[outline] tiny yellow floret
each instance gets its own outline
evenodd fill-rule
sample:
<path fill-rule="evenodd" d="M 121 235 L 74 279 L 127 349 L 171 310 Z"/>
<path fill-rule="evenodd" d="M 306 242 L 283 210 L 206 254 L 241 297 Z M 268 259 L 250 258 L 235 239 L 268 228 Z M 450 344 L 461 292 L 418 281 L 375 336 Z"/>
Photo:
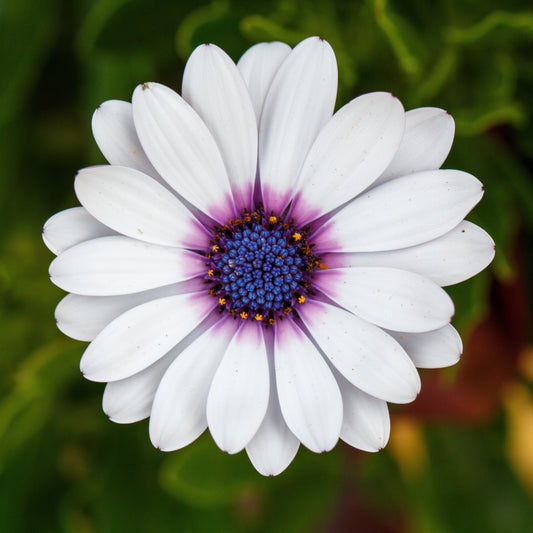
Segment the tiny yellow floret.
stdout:
<path fill-rule="evenodd" d="M 295 241 L 299 241 L 302 237 L 301 233 L 297 232 L 295 232 L 292 236 L 292 237 Z"/>
<path fill-rule="evenodd" d="M 258 313 L 254 316 L 254 320 L 261 321 L 263 317 L 262 314 Z"/>
<path fill-rule="evenodd" d="M 248 313 L 244 311 L 243 310 L 240 314 L 240 317 L 244 319 L 246 319 L 248 317 Z"/>
<path fill-rule="evenodd" d="M 299 302 L 297 303 L 303 304 L 305 301 L 306 300 L 304 296 L 302 295 L 300 296 L 299 296 L 297 300 Z"/>
<path fill-rule="evenodd" d="M 213 269 L 209 269 L 208 272 L 208 276 L 210 276 L 210 277 L 214 275 L 214 271 Z"/>
<path fill-rule="evenodd" d="M 277 223 L 277 217 L 275 216 L 270 216 L 269 219 L 270 224 L 274 224 Z"/>
<path fill-rule="evenodd" d="M 225 305 L 226 303 L 226 299 L 221 297 L 220 299 L 219 297 L 219 301 L 218 299 L 220 305 Z"/>
<path fill-rule="evenodd" d="M 219 249 L 219 245 L 215 244 L 212 246 L 212 250 L 215 252 L 218 252 L 220 248 Z"/>

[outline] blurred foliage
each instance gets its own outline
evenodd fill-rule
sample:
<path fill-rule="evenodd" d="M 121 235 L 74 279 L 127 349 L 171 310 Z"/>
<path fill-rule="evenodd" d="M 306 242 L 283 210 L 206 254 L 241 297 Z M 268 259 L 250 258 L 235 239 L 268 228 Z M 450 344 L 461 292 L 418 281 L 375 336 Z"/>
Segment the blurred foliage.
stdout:
<path fill-rule="evenodd" d="M 2 234 L 0 246 L 0 530 L 12 533 L 31 531 L 47 532 L 214 531 L 348 531 L 344 521 L 351 506 L 363 505 L 358 531 L 471 532 L 518 533 L 531 531 L 532 468 L 522 470 L 531 454 L 515 429 L 531 418 L 531 382 L 521 377 L 524 403 L 514 403 L 512 394 L 494 419 L 461 427 L 452 420 L 425 425 L 415 420 L 402 438 L 378 455 L 360 455 L 342 446 L 322 457 L 301 450 L 288 471 L 274 480 L 258 476 L 243 453 L 232 458 L 221 453 L 206 435 L 188 449 L 165 456 L 150 446 L 146 422 L 124 427 L 110 423 L 100 410 L 102 387 L 82 380 L 77 368 L 83 345 L 62 337 L 55 328 L 52 312 L 62 293 L 49 283 L 46 270 L 51 256 L 39 240 L 42 223 L 57 210 L 76 204 L 71 182 L 76 169 L 103 161 L 90 134 L 91 111 L 105 99 L 129 99 L 136 84 L 153 79 L 178 88 L 186 57 L 201 42 L 216 42 L 236 60 L 250 45 L 263 40 L 282 40 L 292 45 L 315 33 L 331 41 L 339 63 L 338 108 L 359 93 L 386 89 L 399 96 L 407 109 L 425 105 L 446 108 L 456 119 L 457 137 L 446 166 L 471 171 L 485 184 L 485 198 L 469 218 L 490 231 L 498 246 L 492 271 L 450 289 L 457 304 L 456 324 L 465 335 L 488 315 L 492 284 L 507 284 L 530 273 L 533 250 L 526 238 L 533 233 L 533 129 L 533 11 L 528 1 L 422 0 L 380 0 L 342 1 L 266 0 L 255 5 L 243 0 L 42 0 L 0 0 L 0 10 L 0 191 Z M 393 435 L 402 428 L 402 417 L 393 418 Z"/>

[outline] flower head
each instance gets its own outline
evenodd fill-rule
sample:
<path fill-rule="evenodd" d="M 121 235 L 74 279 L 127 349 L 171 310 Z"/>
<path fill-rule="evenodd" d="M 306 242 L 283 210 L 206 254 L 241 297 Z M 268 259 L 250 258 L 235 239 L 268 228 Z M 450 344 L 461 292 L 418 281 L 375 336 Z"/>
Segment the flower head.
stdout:
<path fill-rule="evenodd" d="M 182 96 L 162 85 L 146 82 L 134 90 L 132 102 L 107 101 L 94 112 L 93 134 L 109 165 L 81 169 L 75 179 L 75 191 L 82 205 L 56 214 L 44 226 L 44 241 L 57 256 L 49 268 L 52 281 L 69 293 L 55 310 L 59 329 L 73 338 L 91 342 L 80 361 L 86 379 L 107 383 L 102 406 L 113 422 L 128 423 L 150 417 L 150 439 L 161 450 L 176 450 L 194 441 L 208 427 L 219 448 L 233 454 L 245 448 L 259 473 L 277 475 L 293 460 L 300 443 L 316 453 L 332 449 L 339 438 L 361 450 L 376 451 L 386 445 L 389 434 L 388 402 L 412 402 L 421 387 L 416 367 L 439 367 L 455 364 L 461 353 L 461 339 L 450 324 L 454 305 L 442 287 L 460 282 L 482 270 L 494 257 L 494 242 L 481 228 L 462 220 L 483 196 L 482 184 L 473 176 L 457 170 L 439 170 L 450 149 L 454 133 L 453 119 L 441 109 L 423 108 L 405 112 L 399 100 L 387 93 L 370 93 L 354 99 L 333 114 L 337 84 L 336 58 L 328 42 L 311 37 L 292 49 L 281 43 L 261 43 L 249 49 L 236 65 L 218 46 L 202 45 L 193 52 L 184 71 Z"/>

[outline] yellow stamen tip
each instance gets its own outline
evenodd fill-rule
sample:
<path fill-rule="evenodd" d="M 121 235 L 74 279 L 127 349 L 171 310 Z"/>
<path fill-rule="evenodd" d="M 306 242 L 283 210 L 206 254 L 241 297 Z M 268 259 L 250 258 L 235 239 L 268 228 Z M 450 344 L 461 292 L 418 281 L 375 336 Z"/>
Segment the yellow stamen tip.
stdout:
<path fill-rule="evenodd" d="M 303 304 L 305 301 L 306 300 L 304 296 L 299 296 L 297 300 L 299 302 L 297 303 Z"/>
<path fill-rule="evenodd" d="M 321 263 L 318 264 L 318 265 L 320 269 L 329 269 L 329 267 L 328 266 Z"/>
<path fill-rule="evenodd" d="M 224 298 L 219 298 L 219 300 L 218 300 L 220 305 L 225 305 L 226 303 L 226 299 Z"/>
<path fill-rule="evenodd" d="M 261 321 L 263 317 L 262 318 L 262 314 L 257 313 L 254 317 L 255 320 L 260 321 Z"/>
<path fill-rule="evenodd" d="M 217 244 L 215 244 L 212 246 L 212 250 L 215 252 L 218 252 L 220 248 L 219 247 Z"/>
<path fill-rule="evenodd" d="M 240 317 L 244 319 L 246 319 L 248 317 L 248 313 L 247 313 L 244 311 L 243 310 L 240 314 Z"/>
<path fill-rule="evenodd" d="M 208 276 L 212 276 L 214 275 L 214 271 L 213 269 L 209 269 L 208 272 Z"/>
<path fill-rule="evenodd" d="M 269 221 L 271 224 L 275 224 L 277 221 L 277 217 L 275 216 L 271 216 L 269 217 Z"/>
<path fill-rule="evenodd" d="M 302 237 L 301 233 L 297 232 L 293 234 L 292 237 L 295 241 L 299 241 Z"/>

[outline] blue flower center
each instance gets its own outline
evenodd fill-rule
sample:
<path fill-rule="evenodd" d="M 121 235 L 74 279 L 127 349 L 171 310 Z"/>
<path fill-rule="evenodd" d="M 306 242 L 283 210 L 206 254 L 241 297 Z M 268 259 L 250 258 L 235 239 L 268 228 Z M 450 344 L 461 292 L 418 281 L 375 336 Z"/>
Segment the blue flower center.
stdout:
<path fill-rule="evenodd" d="M 209 293 L 218 298 L 220 310 L 240 318 L 260 321 L 267 325 L 271 325 L 288 313 L 296 313 L 295 308 L 303 304 L 312 292 L 311 286 L 312 272 L 317 267 L 323 268 L 319 259 L 312 254 L 312 247 L 306 239 L 307 228 L 301 229 L 296 227 L 293 220 L 287 222 L 280 216 L 266 215 L 260 205 L 254 212 L 243 211 L 242 218 L 229 221 L 226 225 L 215 227 L 213 231 L 212 248 L 206 255 L 209 260 L 206 281 L 210 286 Z"/>

